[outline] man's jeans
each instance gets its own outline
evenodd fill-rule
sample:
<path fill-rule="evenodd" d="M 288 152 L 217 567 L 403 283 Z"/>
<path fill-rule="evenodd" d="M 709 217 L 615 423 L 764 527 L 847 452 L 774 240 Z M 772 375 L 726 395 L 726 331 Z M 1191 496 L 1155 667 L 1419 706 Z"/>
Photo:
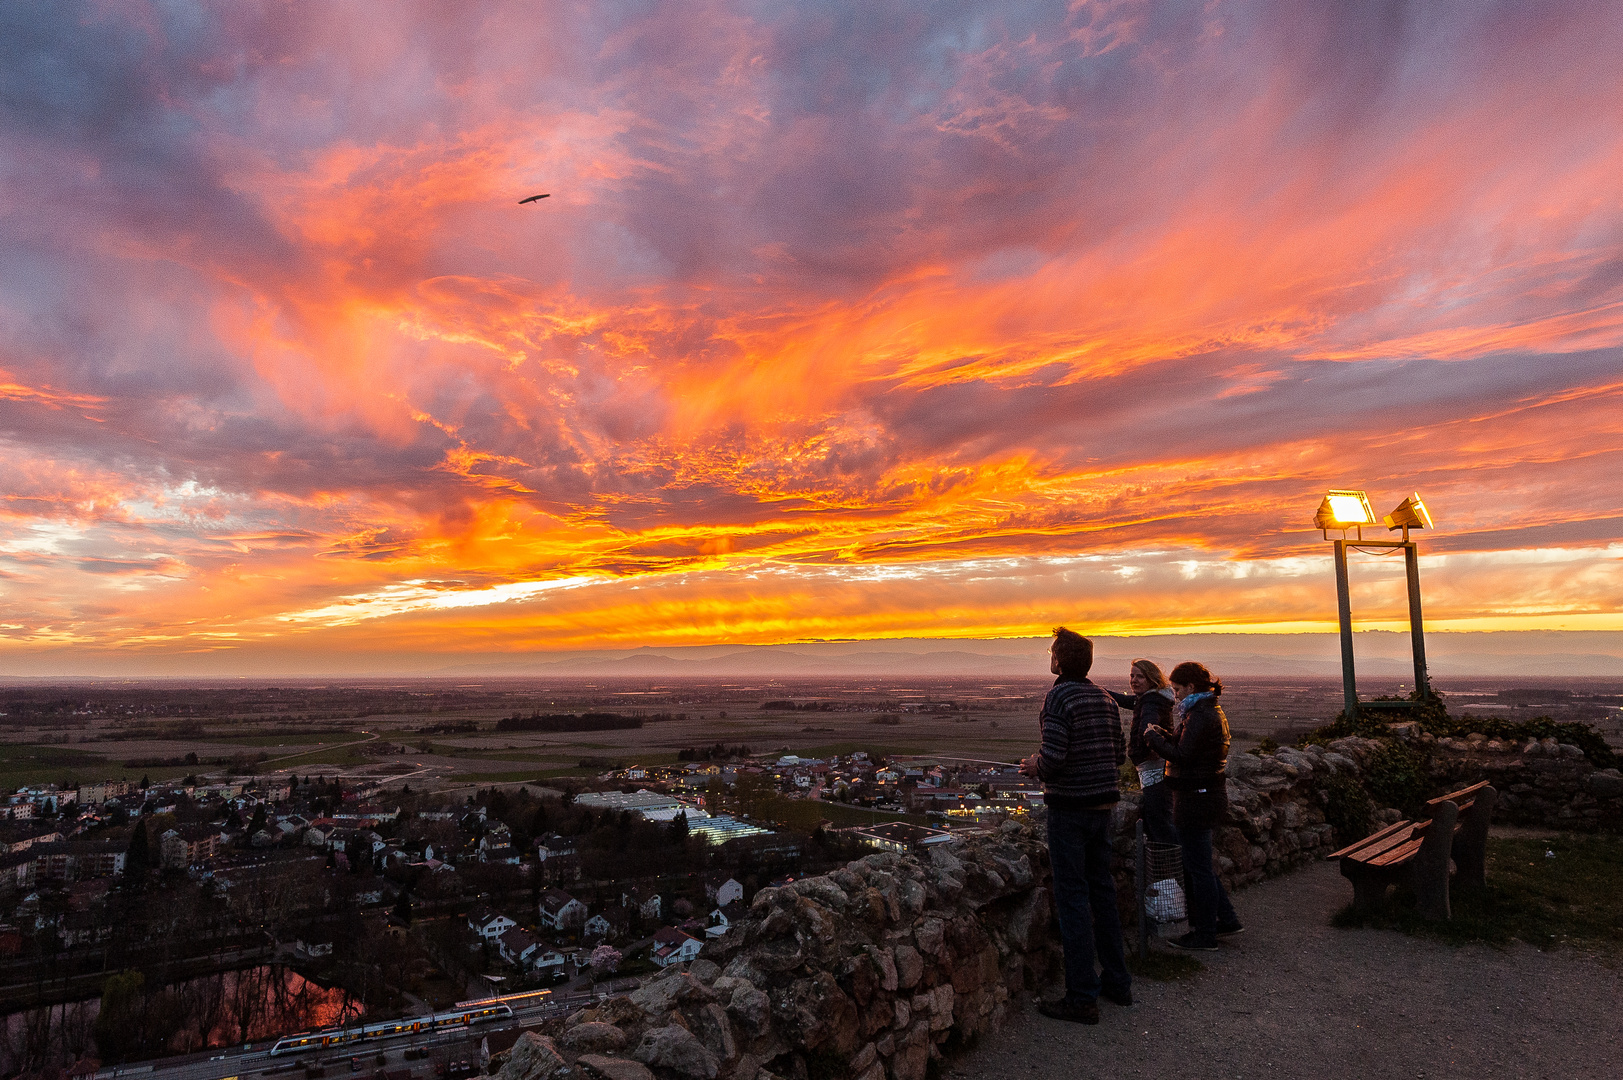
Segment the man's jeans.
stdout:
<path fill-rule="evenodd" d="M 1238 920 L 1227 893 L 1213 868 L 1213 829 L 1209 826 L 1204 828 L 1178 828 L 1184 870 L 1189 888 L 1189 923 L 1192 931 L 1203 938 L 1214 938 L 1218 926 L 1234 926 Z"/>
<path fill-rule="evenodd" d="M 1130 988 L 1114 882 L 1111 871 L 1110 810 L 1065 810 L 1048 808 L 1048 838 L 1053 875 L 1055 901 L 1063 948 L 1067 999 L 1095 1001 L 1102 987 L 1117 994 Z M 1102 976 L 1094 970 L 1096 960 L 1103 970 Z"/>

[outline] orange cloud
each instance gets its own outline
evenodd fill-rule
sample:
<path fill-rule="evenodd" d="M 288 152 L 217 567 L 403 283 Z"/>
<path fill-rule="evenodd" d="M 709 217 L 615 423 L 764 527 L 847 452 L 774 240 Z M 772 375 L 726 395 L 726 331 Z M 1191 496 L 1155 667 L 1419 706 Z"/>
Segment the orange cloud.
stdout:
<path fill-rule="evenodd" d="M 292 22 L 253 9 L 214 12 L 194 26 L 104 12 L 27 12 L 27 48 L 87 77 L 65 89 L 25 74 L 0 115 L 0 142 L 18 171 L 0 274 L 0 585 L 7 650 L 73 643 L 140 650 L 269 648 L 316 639 L 342 651 L 579 648 L 606 642 L 1027 634 L 1078 617 L 1112 632 L 1304 627 L 1327 621 L 1322 544 L 1307 522 L 1324 487 L 1361 484 L 1383 505 L 1420 489 L 1443 528 L 1426 538 L 1428 614 L 1441 626 L 1623 628 L 1616 570 L 1623 226 L 1613 181 L 1623 163 L 1623 89 L 1603 76 L 1623 34 L 1603 10 L 1455 13 L 1400 29 L 1353 12 L 1254 2 L 1153 16 L 1142 5 L 1032 5 L 994 19 L 947 4 L 916 15 L 719 3 L 585 19 L 527 7 L 462 19 L 409 11 L 385 26 L 338 7 Z M 1377 622 L 1397 620 L 1384 570 L 1360 597 Z"/>

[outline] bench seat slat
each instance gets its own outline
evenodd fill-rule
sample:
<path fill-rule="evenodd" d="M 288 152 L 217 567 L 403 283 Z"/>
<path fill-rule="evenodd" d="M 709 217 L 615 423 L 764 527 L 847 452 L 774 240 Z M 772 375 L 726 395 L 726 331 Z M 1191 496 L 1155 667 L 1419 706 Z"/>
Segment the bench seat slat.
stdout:
<path fill-rule="evenodd" d="M 1368 860 L 1371 866 L 1389 866 L 1401 863 L 1412 857 L 1420 848 L 1424 840 L 1422 836 L 1407 841 L 1400 845 L 1389 849 L 1373 859 Z"/>
<path fill-rule="evenodd" d="M 1408 826 L 1413 826 L 1412 822 L 1400 821 L 1331 854 L 1325 858 L 1338 858 L 1348 856 L 1355 856 L 1367 848 L 1389 838 Z"/>
<path fill-rule="evenodd" d="M 1349 856 L 1358 862 L 1374 862 L 1389 850 L 1407 843 L 1414 837 L 1415 823 L 1406 821 L 1399 824 L 1404 827 L 1396 830 L 1376 843 L 1368 845 Z"/>

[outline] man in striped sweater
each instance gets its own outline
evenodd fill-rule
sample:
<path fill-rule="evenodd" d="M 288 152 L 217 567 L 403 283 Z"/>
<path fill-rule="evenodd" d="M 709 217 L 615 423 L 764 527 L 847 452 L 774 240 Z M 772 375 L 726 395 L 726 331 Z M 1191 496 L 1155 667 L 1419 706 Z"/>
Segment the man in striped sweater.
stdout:
<path fill-rule="evenodd" d="M 1131 1005 L 1130 976 L 1126 968 L 1122 934 L 1111 867 L 1110 815 L 1119 798 L 1118 771 L 1126 756 L 1120 713 L 1111 696 L 1086 678 L 1093 660 L 1093 642 L 1061 626 L 1051 648 L 1051 671 L 1058 676 L 1045 701 L 1041 717 L 1041 750 L 1022 761 L 1021 772 L 1043 780 L 1048 811 L 1048 834 L 1056 907 L 1063 945 L 1066 988 L 1063 998 L 1039 1003 L 1039 1011 L 1053 1018 L 1088 1024 L 1099 1023 L 1098 996 L 1122 1006 Z"/>

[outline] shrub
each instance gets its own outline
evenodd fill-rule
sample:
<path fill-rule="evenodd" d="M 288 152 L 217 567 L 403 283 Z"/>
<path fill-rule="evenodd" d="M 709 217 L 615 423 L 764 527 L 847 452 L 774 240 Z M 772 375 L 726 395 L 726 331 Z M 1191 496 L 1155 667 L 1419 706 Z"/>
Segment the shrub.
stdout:
<path fill-rule="evenodd" d="M 1410 817 L 1416 816 L 1429 791 L 1422 756 L 1409 746 L 1396 740 L 1387 740 L 1371 756 L 1364 774 L 1364 789 L 1379 806 L 1397 807 Z"/>
<path fill-rule="evenodd" d="M 1368 836 L 1372 830 L 1374 806 L 1369 796 L 1361 785 L 1350 776 L 1338 775 L 1331 778 L 1325 786 L 1325 820 L 1335 828 L 1338 846 L 1342 846 Z"/>

